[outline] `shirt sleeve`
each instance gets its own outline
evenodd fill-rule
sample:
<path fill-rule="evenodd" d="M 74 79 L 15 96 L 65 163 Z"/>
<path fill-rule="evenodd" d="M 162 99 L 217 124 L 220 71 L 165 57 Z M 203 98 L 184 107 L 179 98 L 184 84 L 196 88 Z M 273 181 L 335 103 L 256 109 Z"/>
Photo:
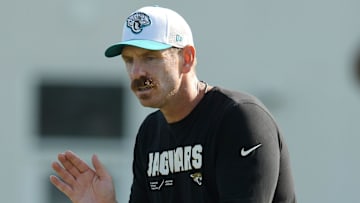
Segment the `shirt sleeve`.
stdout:
<path fill-rule="evenodd" d="M 276 187 L 279 173 L 280 157 L 279 132 L 276 124 L 271 115 L 262 107 L 256 104 L 250 103 L 236 105 L 229 109 L 223 118 L 219 133 L 217 138 L 218 142 L 216 160 L 216 179 L 219 196 L 221 203 L 243 203 L 272 202 Z"/>

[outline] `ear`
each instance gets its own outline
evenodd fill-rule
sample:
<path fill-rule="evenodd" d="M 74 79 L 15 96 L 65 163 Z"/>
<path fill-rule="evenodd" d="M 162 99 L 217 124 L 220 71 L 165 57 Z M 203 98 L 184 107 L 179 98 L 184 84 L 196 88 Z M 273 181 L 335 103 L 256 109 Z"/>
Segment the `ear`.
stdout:
<path fill-rule="evenodd" d="M 189 45 L 188 45 L 184 47 L 182 51 L 183 53 L 183 71 L 185 72 L 189 72 L 195 64 L 196 52 L 195 48 L 193 46 Z"/>

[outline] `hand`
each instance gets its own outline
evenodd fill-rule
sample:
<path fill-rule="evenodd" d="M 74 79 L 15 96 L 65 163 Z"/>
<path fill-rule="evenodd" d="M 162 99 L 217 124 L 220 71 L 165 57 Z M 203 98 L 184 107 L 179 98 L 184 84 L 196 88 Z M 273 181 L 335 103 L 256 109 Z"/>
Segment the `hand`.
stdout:
<path fill-rule="evenodd" d="M 92 155 L 92 162 L 94 169 L 91 168 L 82 160 L 74 153 L 70 151 L 67 151 L 58 155 L 58 159 L 60 163 L 56 162 L 52 163 L 52 167 L 59 177 L 52 175 L 50 178 L 51 183 L 67 196 L 73 203 L 116 203 L 115 191 L 112 179 L 110 175 L 100 161 L 96 155 Z"/>

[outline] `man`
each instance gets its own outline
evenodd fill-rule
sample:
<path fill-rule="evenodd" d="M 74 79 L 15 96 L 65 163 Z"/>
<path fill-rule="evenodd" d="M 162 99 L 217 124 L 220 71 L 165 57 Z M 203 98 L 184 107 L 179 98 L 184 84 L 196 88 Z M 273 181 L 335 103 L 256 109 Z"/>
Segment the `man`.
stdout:
<path fill-rule="evenodd" d="M 287 148 L 276 122 L 263 104 L 254 97 L 245 93 L 235 92 L 212 86 L 198 79 L 195 70 L 196 62 L 196 53 L 190 28 L 180 15 L 169 9 L 158 7 L 144 7 L 131 14 L 125 22 L 122 41 L 108 48 L 104 54 L 108 57 L 122 55 L 131 83 L 131 89 L 143 106 L 159 109 L 144 120 L 138 132 L 134 149 L 133 180 L 129 203 L 170 203 L 174 202 L 185 203 L 243 203 L 296 202 Z M 116 203 L 114 188 L 111 177 L 95 154 L 92 158 L 93 169 L 72 152 L 68 151 L 58 156 L 59 162 L 55 162 L 51 165 L 60 178 L 54 176 L 50 177 L 51 182 L 75 203 Z"/>

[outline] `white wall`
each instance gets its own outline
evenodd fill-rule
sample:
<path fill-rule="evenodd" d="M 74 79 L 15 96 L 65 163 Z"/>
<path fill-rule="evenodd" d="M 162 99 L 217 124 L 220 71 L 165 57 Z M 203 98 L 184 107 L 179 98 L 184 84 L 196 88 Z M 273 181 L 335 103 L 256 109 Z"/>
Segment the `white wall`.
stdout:
<path fill-rule="evenodd" d="M 128 84 L 120 58 L 107 59 L 102 55 L 106 47 L 120 39 L 123 20 L 130 12 L 141 6 L 156 4 L 175 9 L 187 19 L 193 30 L 199 58 L 198 71 L 200 78 L 210 83 L 232 89 L 248 91 L 261 98 L 273 113 L 284 131 L 290 150 L 299 202 L 315 203 L 322 202 L 356 202 L 360 180 L 359 138 L 360 92 L 353 80 L 351 67 L 351 55 L 360 40 L 360 2 L 354 0 L 336 1 L 321 0 L 289 1 L 282 0 L 268 1 L 259 0 L 221 1 L 208 2 L 187 0 L 174 2 L 162 1 L 136 1 L 64 0 L 44 0 L 24 1 L 14 0 L 1 3 L 0 10 L 0 96 L 0 157 L 2 161 L 0 175 L 0 202 L 46 203 L 47 199 L 47 178 L 51 172 L 50 165 L 58 153 L 70 148 L 89 160 L 92 153 L 98 153 L 115 176 L 120 203 L 127 201 L 131 178 L 131 160 L 133 140 L 139 125 L 145 115 L 152 110 L 142 108 L 129 91 L 126 136 L 120 143 L 105 148 L 106 142 L 88 143 L 61 143 L 50 148 L 37 137 L 34 128 L 35 86 L 41 77 L 68 77 L 90 79 L 119 80 Z"/>

